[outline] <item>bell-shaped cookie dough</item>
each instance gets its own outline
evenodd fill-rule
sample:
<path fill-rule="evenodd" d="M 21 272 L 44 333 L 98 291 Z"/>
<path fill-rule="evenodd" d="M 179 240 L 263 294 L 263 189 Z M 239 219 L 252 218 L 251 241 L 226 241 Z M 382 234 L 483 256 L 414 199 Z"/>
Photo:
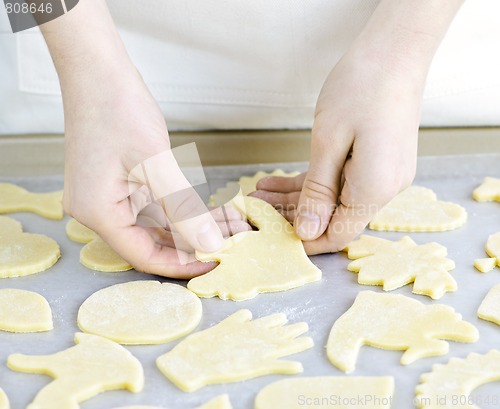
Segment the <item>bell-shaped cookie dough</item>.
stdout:
<path fill-rule="evenodd" d="M 51 309 L 48 303 L 44 297 L 34 292 L 30 291 L 15 289 L 0 289 L 0 330 L 12 332 L 33 332 L 48 331 L 52 329 L 53 325 Z"/>
<path fill-rule="evenodd" d="M 144 377 L 142 365 L 130 352 L 118 344 L 104 338 L 89 334 L 77 333 L 74 340 L 77 345 L 52 355 L 40 356 L 13 354 L 8 357 L 7 363 L 8 367 L 15 371 L 46 374 L 51 376 L 55 379 L 42 389 L 36 396 L 30 407 L 41 409 L 75 409 L 79 407 L 78 403 L 88 399 L 104 391 L 120 389 L 127 389 L 133 392 L 139 392 L 143 389 Z"/>
<path fill-rule="evenodd" d="M 302 365 L 298 362 L 281 360 L 277 358 L 303 351 L 312 347 L 314 342 L 308 337 L 297 337 L 308 330 L 307 324 L 302 322 L 284 327 L 287 321 L 285 314 L 273 314 L 253 321 L 251 312 L 247 310 L 239 310 L 215 326 L 200 332 L 192 334 L 178 344 L 171 350 L 157 359 L 157 366 L 172 382 L 182 390 L 190 392 L 209 384 L 231 382 L 247 379 L 268 374 L 293 374 L 302 372 Z"/>
<path fill-rule="evenodd" d="M 327 345 L 327 354 L 330 361 L 342 371 L 351 372 L 355 369 L 355 365 L 360 348 L 364 345 L 369 345 L 386 349 L 405 350 L 400 362 L 405 365 L 424 357 L 443 355 L 449 351 L 449 344 L 444 340 L 451 340 L 463 342 L 476 342 L 479 336 L 477 329 L 471 324 L 462 320 L 461 316 L 450 307 L 442 304 L 427 305 L 403 295 L 381 294 L 370 291 L 364 291 L 359 293 L 350 309 L 335 322 L 330 333 Z"/>
<path fill-rule="evenodd" d="M 244 197 L 240 195 L 232 202 L 260 231 L 247 231 L 239 233 L 226 240 L 224 247 L 219 251 L 212 253 L 197 252 L 196 256 L 201 261 L 210 261 L 215 260 L 221 262 L 218 266 L 207 274 L 191 279 L 188 284 L 189 289 L 201 297 L 207 297 L 218 296 L 222 299 L 245 300 L 255 297 L 258 293 L 282 291 L 294 288 L 321 279 L 321 271 L 311 262 L 306 254 L 301 240 L 295 233 L 292 226 L 267 202 L 253 197 Z"/>

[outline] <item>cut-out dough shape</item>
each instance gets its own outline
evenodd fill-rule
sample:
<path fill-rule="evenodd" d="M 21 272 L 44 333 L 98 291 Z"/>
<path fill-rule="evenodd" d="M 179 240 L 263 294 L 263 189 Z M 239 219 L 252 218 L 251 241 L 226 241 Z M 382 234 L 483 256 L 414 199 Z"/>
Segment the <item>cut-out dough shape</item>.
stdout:
<path fill-rule="evenodd" d="M 83 243 L 88 243 L 95 239 L 100 237 L 92 230 L 80 223 L 76 220 L 71 218 L 66 225 L 66 233 L 68 237 L 72 240 L 76 242 Z"/>
<path fill-rule="evenodd" d="M 431 190 L 427 188 L 416 186 L 411 186 L 399 194 L 376 214 L 376 215 L 369 225 L 369 229 L 384 231 L 408 231 L 412 232 L 431 231 L 443 231 L 452 230 L 460 227 L 466 223 L 467 218 L 467 214 L 464 208 L 457 204 L 449 202 L 438 201 L 435 193 Z"/>
<path fill-rule="evenodd" d="M 36 193 L 30 192 L 16 185 L 8 183 L 0 183 L 0 213 L 23 212 L 32 212 L 47 218 L 59 220 L 63 218 L 62 191 L 58 191 L 46 193 Z"/>
<path fill-rule="evenodd" d="M 43 271 L 54 265 L 60 257 L 60 250 L 58 244 L 52 239 L 44 235 L 28 233 L 23 232 L 21 224 L 10 217 L 0 216 L 0 278 L 25 276 Z"/>
<path fill-rule="evenodd" d="M 306 254 L 301 240 L 295 233 L 292 226 L 267 202 L 253 197 L 244 197 L 240 195 L 232 203 L 255 225 L 259 228 L 259 231 L 248 231 L 239 233 L 226 240 L 224 247 L 219 251 L 212 253 L 205 253 L 197 252 L 196 257 L 201 261 L 210 261 L 215 260 L 221 262 L 218 266 L 207 274 L 195 278 L 189 281 L 188 288 L 201 297 L 207 297 L 218 296 L 222 299 L 245 300 L 255 297 L 259 292 L 272 292 L 288 290 L 321 279 L 321 271 L 309 259 Z"/>
<path fill-rule="evenodd" d="M 308 337 L 297 337 L 308 330 L 307 324 L 303 322 L 285 326 L 287 320 L 285 314 L 273 314 L 253 321 L 250 310 L 240 310 L 218 324 L 208 329 L 190 335 L 171 350 L 157 359 L 157 366 L 176 386 L 185 391 L 193 391 L 210 384 L 232 382 L 270 374 L 293 374 L 302 372 L 303 368 L 300 362 L 280 360 L 278 358 L 303 351 L 313 346 L 313 340 Z"/>
<path fill-rule="evenodd" d="M 258 394 L 255 401 L 255 409 L 271 409 L 284 408 L 288 409 L 317 408 L 353 409 L 357 408 L 376 409 L 390 409 L 394 390 L 394 379 L 390 377 L 344 377 L 310 377 L 286 379 L 272 383 L 263 388 Z M 373 400 L 360 400 L 359 397 L 369 397 Z M 351 402 L 360 402 L 359 406 Z"/>
<path fill-rule="evenodd" d="M 10 409 L 10 406 L 9 401 L 3 390 L 0 387 L 0 409 Z"/>
<path fill-rule="evenodd" d="M 53 325 L 51 309 L 48 303 L 44 297 L 34 292 L 30 291 L 14 289 L 0 289 L 0 330 L 12 332 L 33 332 L 48 331 L 52 329 Z"/>
<path fill-rule="evenodd" d="M 486 177 L 481 185 L 473 191 L 473 198 L 477 201 L 481 202 L 490 201 L 496 201 L 500 202 L 500 179 L 491 177 Z"/>
<path fill-rule="evenodd" d="M 78 326 L 85 332 L 105 337 L 122 344 L 157 344 L 167 342 L 181 337 L 191 332 L 199 323 L 202 313 L 202 305 L 200 300 L 194 293 L 179 285 L 154 281 L 136 281 L 114 285 L 98 291 L 89 297 L 81 306 L 78 313 Z"/>
<path fill-rule="evenodd" d="M 410 237 L 406 236 L 396 242 L 370 236 L 362 235 L 359 240 L 349 243 L 345 250 L 348 250 L 348 257 L 356 260 L 347 265 L 348 270 L 358 273 L 358 283 L 368 285 L 383 285 L 384 291 L 390 291 L 414 281 L 413 293 L 427 295 L 434 299 L 439 299 L 448 291 L 456 291 L 457 283 L 448 271 L 455 267 L 455 263 L 450 259 L 446 258 L 447 252 L 446 248 L 436 243 L 429 243 L 422 245 L 417 245 Z"/>
<path fill-rule="evenodd" d="M 241 188 L 241 193 L 245 196 L 256 190 L 256 186 L 259 180 L 265 177 L 271 176 L 294 177 L 300 174 L 300 172 L 293 172 L 287 173 L 280 169 L 277 169 L 270 173 L 261 171 L 252 176 L 244 176 L 240 178 L 238 182 L 232 181 L 228 182 L 225 187 L 217 189 L 215 193 L 210 196 L 209 205 L 215 207 L 221 206 L 232 200 L 238 193 Z"/>
<path fill-rule="evenodd" d="M 221 395 L 211 400 L 205 404 L 196 409 L 233 409 L 229 399 L 229 395 Z M 121 408 L 115 408 L 118 409 L 167 409 L 154 406 L 128 406 Z"/>
<path fill-rule="evenodd" d="M 97 238 L 86 244 L 80 252 L 80 263 L 93 270 L 105 272 L 117 272 L 126 271 L 132 269 L 131 265 L 121 257 L 105 242 L 101 238 Z"/>
<path fill-rule="evenodd" d="M 482 302 L 478 310 L 478 317 L 484 320 L 490 321 L 499 325 L 500 325 L 500 284 L 499 284 L 490 289 L 488 293 Z"/>
<path fill-rule="evenodd" d="M 474 262 L 474 267 L 479 271 L 485 273 L 490 271 L 494 269 L 497 264 L 497 259 L 495 258 L 481 258 L 479 259 L 475 259 Z"/>
<path fill-rule="evenodd" d="M 113 341 L 94 335 L 77 333 L 74 340 L 77 345 L 53 355 L 40 356 L 13 354 L 8 357 L 7 364 L 10 369 L 21 372 L 48 374 L 55 379 L 41 390 L 29 407 L 40 409 L 54 409 L 54 403 L 57 402 L 57 409 L 75 409 L 79 407 L 78 403 L 88 399 L 104 391 L 120 389 L 127 389 L 132 392 L 139 392 L 143 389 L 144 377 L 142 365 L 128 350 Z"/>
<path fill-rule="evenodd" d="M 438 364 L 433 365 L 432 372 L 423 374 L 416 389 L 416 399 L 417 407 L 423 409 L 480 409 L 475 405 L 471 405 L 469 395 L 478 387 L 483 384 L 500 380 L 500 351 L 496 350 L 492 350 L 486 354 L 482 355 L 474 353 L 468 355 L 465 359 L 452 358 L 446 365 Z"/>
<path fill-rule="evenodd" d="M 447 354 L 450 345 L 444 339 L 463 342 L 475 342 L 479 337 L 477 329 L 471 324 L 462 320 L 461 316 L 450 307 L 442 304 L 426 305 L 403 295 L 381 294 L 370 291 L 364 291 L 359 293 L 350 309 L 339 318 L 332 327 L 327 344 L 327 354 L 330 361 L 337 367 L 346 372 L 350 372 L 355 369 L 355 365 L 360 348 L 364 345 L 368 345 L 386 349 L 405 350 L 401 360 L 402 364 L 407 365 L 421 358 Z"/>

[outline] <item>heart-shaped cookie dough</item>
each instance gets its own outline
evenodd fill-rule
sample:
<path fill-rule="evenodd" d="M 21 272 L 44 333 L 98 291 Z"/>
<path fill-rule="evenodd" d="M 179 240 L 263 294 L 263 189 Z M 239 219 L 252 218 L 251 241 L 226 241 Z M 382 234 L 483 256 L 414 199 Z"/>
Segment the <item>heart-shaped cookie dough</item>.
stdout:
<path fill-rule="evenodd" d="M 376 215 L 369 225 L 369 229 L 384 231 L 409 231 L 413 232 L 440 231 L 452 230 L 460 227 L 465 224 L 467 218 L 467 214 L 464 208 L 455 203 L 439 201 L 435 193 L 430 189 L 417 186 L 411 186 L 399 194 L 376 214 Z"/>
<path fill-rule="evenodd" d="M 12 218 L 2 216 L 0 219 L 0 278 L 24 276 L 40 272 L 47 269 L 56 263 L 60 256 L 60 250 L 58 244 L 52 239 L 44 235 L 28 233 L 23 233 L 21 224 Z"/>
<path fill-rule="evenodd" d="M 16 185 L 8 183 L 0 183 L 0 213 L 23 212 L 23 211 L 35 213 L 50 219 L 62 219 L 64 214 L 63 212 L 62 199 L 63 191 L 58 191 L 46 193 L 36 193 L 30 192 Z"/>

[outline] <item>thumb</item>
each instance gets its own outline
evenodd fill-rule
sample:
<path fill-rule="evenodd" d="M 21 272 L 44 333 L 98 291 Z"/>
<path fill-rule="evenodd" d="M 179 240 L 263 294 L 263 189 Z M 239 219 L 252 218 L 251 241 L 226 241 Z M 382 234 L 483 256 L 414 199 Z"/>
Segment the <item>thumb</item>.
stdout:
<path fill-rule="evenodd" d="M 294 225 L 297 235 L 303 240 L 315 240 L 325 232 L 335 209 L 340 191 L 340 182 L 343 168 L 350 148 L 350 144 L 343 144 L 341 138 L 336 138 L 329 135 L 314 134 L 314 128 L 311 149 L 311 158 L 308 172 L 304 181 L 298 204 Z"/>

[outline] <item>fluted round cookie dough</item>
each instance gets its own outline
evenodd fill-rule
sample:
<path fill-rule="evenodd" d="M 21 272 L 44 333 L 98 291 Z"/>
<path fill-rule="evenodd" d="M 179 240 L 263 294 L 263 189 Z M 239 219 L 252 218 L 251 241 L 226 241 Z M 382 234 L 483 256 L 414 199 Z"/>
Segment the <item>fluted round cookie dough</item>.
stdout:
<path fill-rule="evenodd" d="M 66 233 L 68 237 L 72 240 L 76 242 L 83 243 L 88 243 L 99 237 L 94 231 L 88 228 L 76 220 L 72 218 L 67 222 L 66 227 Z"/>
<path fill-rule="evenodd" d="M 34 292 L 30 291 L 15 289 L 0 289 L 0 330 L 12 332 L 33 332 L 48 331 L 52 329 L 53 325 L 51 309 L 48 303 L 44 297 Z"/>
<path fill-rule="evenodd" d="M 44 235 L 28 233 L 23 233 L 21 224 L 10 217 L 0 216 L 0 278 L 15 277 L 24 276 L 37 273 L 47 269 L 56 263 L 60 256 L 60 250 L 58 244 L 52 239 Z"/>
<path fill-rule="evenodd" d="M 132 269 L 131 265 L 121 257 L 105 242 L 101 238 L 97 238 L 84 246 L 80 252 L 80 262 L 85 266 L 96 271 L 111 272 L 115 272 L 126 271 Z"/>
<path fill-rule="evenodd" d="M 141 344 L 157 344 L 167 342 L 190 333 L 198 324 L 201 318 L 202 310 L 202 303 L 195 294 L 180 285 L 146 280 L 119 284 L 100 290 L 89 297 L 81 306 L 78 315 L 78 325 L 83 331 L 105 337 L 119 343 L 128 345 Z"/>

